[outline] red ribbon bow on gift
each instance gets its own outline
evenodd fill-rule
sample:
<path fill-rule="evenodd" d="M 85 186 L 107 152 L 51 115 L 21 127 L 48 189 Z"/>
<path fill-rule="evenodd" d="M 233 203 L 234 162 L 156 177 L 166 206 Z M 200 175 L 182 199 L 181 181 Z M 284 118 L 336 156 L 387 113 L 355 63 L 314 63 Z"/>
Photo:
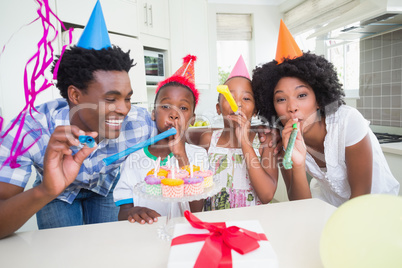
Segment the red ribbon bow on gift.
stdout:
<path fill-rule="evenodd" d="M 176 237 L 172 241 L 171 246 L 176 245 L 202 241 L 206 240 L 199 254 L 194 267 L 198 268 L 211 267 L 232 267 L 232 262 L 231 251 L 232 249 L 241 254 L 245 254 L 259 248 L 259 240 L 267 240 L 265 234 L 260 234 L 241 228 L 234 226 L 226 227 L 225 222 L 213 223 L 203 222 L 196 217 L 189 211 L 185 211 L 184 215 L 188 221 L 194 228 L 201 229 L 207 229 L 210 233 L 200 234 L 188 234 Z"/>

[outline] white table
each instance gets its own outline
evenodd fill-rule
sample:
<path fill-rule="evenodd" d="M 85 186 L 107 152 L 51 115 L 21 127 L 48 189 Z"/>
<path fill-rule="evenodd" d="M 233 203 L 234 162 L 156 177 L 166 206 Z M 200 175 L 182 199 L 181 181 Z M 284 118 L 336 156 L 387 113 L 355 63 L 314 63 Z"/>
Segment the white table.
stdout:
<path fill-rule="evenodd" d="M 162 216 L 158 222 L 151 225 L 132 224 L 127 221 L 70 227 L 17 233 L 0 241 L 0 267 L 118 267 L 165 267 L 168 259 L 170 244 L 158 238 L 157 229 L 166 220 Z M 266 234 L 278 256 L 280 267 L 300 268 L 304 267 L 309 268 L 322 267 L 319 252 L 319 243 L 322 230 L 327 220 L 336 208 L 326 203 L 316 199 L 305 200 L 279 203 L 243 208 L 198 213 L 194 214 L 202 220 L 211 222 L 255 219 L 259 220 Z"/>

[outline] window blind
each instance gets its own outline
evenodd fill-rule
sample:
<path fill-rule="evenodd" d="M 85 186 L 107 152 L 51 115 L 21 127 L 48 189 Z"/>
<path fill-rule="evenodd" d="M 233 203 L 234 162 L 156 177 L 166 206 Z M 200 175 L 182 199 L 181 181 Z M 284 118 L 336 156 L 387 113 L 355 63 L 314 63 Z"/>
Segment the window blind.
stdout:
<path fill-rule="evenodd" d="M 252 36 L 252 29 L 251 14 L 227 14 L 219 13 L 216 15 L 217 23 L 217 40 L 251 40 Z"/>

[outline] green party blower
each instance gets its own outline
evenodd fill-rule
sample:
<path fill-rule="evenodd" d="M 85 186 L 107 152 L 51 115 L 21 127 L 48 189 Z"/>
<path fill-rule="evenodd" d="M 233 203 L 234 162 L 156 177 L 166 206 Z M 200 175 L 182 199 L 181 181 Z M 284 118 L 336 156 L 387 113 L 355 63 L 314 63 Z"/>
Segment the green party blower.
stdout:
<path fill-rule="evenodd" d="M 293 163 L 291 159 L 294 146 L 295 143 L 298 130 L 297 127 L 297 123 L 294 123 L 293 125 L 293 129 L 290 136 L 288 144 L 283 160 L 283 165 L 285 169 L 291 169 Z"/>
<path fill-rule="evenodd" d="M 137 144 L 123 151 L 116 154 L 103 159 L 103 161 L 106 165 L 107 166 L 121 158 L 130 154 L 138 150 L 155 143 L 170 136 L 175 135 L 178 131 L 174 128 L 170 128 L 170 129 L 153 137 L 152 137 L 145 141 Z"/>

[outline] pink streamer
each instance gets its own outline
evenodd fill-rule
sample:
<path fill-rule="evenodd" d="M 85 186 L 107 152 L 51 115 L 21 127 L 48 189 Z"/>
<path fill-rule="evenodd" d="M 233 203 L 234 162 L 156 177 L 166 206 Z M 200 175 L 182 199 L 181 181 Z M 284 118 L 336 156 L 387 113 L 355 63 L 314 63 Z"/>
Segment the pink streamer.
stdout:
<path fill-rule="evenodd" d="M 34 105 L 37 95 L 53 85 L 53 83 L 47 79 L 44 74 L 45 70 L 52 64 L 54 57 L 54 50 L 51 43 L 56 40 L 58 32 L 55 26 L 51 23 L 50 19 L 53 17 L 59 22 L 64 30 L 66 30 L 64 25 L 54 12 L 50 9 L 48 0 L 34 0 L 39 4 L 39 8 L 37 10 L 38 18 L 27 25 L 29 25 L 38 20 L 40 20 L 43 28 L 43 35 L 37 45 L 37 51 L 28 61 L 25 66 L 24 73 L 24 87 L 26 104 L 23 109 L 18 115 L 16 119 L 0 138 L 0 146 L 7 134 L 16 127 L 18 127 L 13 143 L 10 149 L 10 154 L 9 156 L 0 168 L 1 169 L 4 165 L 9 164 L 11 168 L 16 168 L 20 166 L 17 162 L 17 158 L 26 152 L 39 140 L 41 135 L 31 144 L 24 148 L 23 147 L 24 141 L 27 135 L 34 131 L 40 131 L 42 135 L 41 130 L 31 130 L 20 138 L 25 121 L 27 113 L 33 118 L 32 110 L 38 112 L 34 107 Z M 56 63 L 54 72 L 53 79 L 57 79 L 57 71 L 59 67 L 60 60 L 67 46 L 71 44 L 72 40 L 72 27 L 69 31 L 69 44 L 63 46 L 59 61 Z M 35 82 L 43 76 L 44 80 L 43 83 L 39 85 Z M 30 66 L 34 65 L 32 73 L 28 73 L 28 66 Z M 2 128 L 3 120 L 0 116 L 0 131 Z M 0 55 L 4 52 L 6 44 L 4 45 Z"/>

